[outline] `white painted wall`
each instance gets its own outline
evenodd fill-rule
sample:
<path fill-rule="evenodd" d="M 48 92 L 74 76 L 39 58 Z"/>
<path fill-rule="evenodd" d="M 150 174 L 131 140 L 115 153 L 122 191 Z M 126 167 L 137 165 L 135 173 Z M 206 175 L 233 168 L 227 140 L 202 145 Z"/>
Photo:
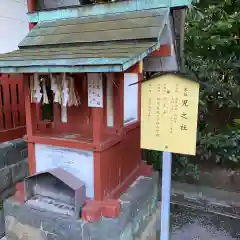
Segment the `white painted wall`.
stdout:
<path fill-rule="evenodd" d="M 126 125 L 135 121 L 138 120 L 138 84 L 130 85 L 137 82 L 138 82 L 138 74 L 136 73 L 125 73 L 124 76 L 124 125 Z"/>
<path fill-rule="evenodd" d="M 0 0 L 0 50 L 0 54 L 3 53 L 10 52 L 14 50 L 18 49 L 18 45 L 21 40 L 26 36 L 29 30 L 28 26 L 27 11 L 27 0 Z"/>
<path fill-rule="evenodd" d="M 56 147 L 47 145 L 37 144 L 35 146 L 36 168 L 36 172 L 40 172 L 55 168 L 61 168 L 78 178 L 86 184 L 86 196 L 92 199 L 94 196 L 94 163 L 93 152 L 89 151 L 85 151 L 77 149 L 72 149 L 61 147 Z"/>

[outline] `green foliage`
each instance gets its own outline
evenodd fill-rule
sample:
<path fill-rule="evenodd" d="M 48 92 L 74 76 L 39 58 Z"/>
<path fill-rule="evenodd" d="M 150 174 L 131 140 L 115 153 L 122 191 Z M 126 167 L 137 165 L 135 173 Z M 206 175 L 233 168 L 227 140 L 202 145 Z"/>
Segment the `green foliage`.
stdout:
<path fill-rule="evenodd" d="M 211 0 L 209 1 L 200 1 L 189 11 L 186 26 L 186 41 L 185 45 L 186 53 L 186 61 L 188 69 L 192 72 L 201 83 L 202 88 L 201 95 L 201 105 L 205 106 L 205 111 L 208 111 L 208 104 L 211 103 L 216 107 L 220 108 L 225 107 L 236 108 L 240 108 L 240 72 L 236 65 L 239 60 L 240 50 L 240 34 L 239 30 L 240 14 L 240 2 L 233 0 L 223 0 L 217 1 Z"/>
<path fill-rule="evenodd" d="M 212 0 L 208 1 L 204 0 L 199 0 L 189 11 L 186 27 L 186 38 L 185 47 L 186 65 L 190 72 L 193 73 L 200 83 L 201 87 L 200 94 L 199 119 L 199 130 L 197 154 L 197 159 L 208 161 L 213 161 L 224 166 L 231 167 L 239 167 L 240 159 L 240 127 L 234 124 L 234 118 L 240 117 L 240 72 L 239 68 L 240 46 L 240 1 L 236 0 Z"/>
<path fill-rule="evenodd" d="M 212 159 L 217 162 L 215 163 L 221 164 L 224 166 L 232 167 L 237 166 L 240 161 L 240 129 L 238 130 L 229 130 L 225 132 L 222 132 L 224 131 L 212 133 L 210 132 L 201 136 L 199 145 L 198 150 L 198 154 L 201 160 L 207 160 Z"/>
<path fill-rule="evenodd" d="M 199 117 L 198 127 L 197 156 L 195 157 L 177 155 L 174 163 L 175 175 L 185 175 L 197 178 L 199 171 L 196 162 L 203 161 L 209 161 L 232 168 L 239 167 L 240 159 L 240 126 L 235 119 L 240 119 L 240 72 L 239 68 L 240 64 L 240 0 L 201 0 L 195 2 L 188 12 L 186 26 L 185 54 L 186 66 L 190 75 L 199 82 L 201 87 L 200 92 Z M 160 166 L 158 153 L 149 152 L 151 156 L 155 166 Z"/>
<path fill-rule="evenodd" d="M 0 210 L 4 209 L 3 208 L 3 201 L 0 201 Z"/>

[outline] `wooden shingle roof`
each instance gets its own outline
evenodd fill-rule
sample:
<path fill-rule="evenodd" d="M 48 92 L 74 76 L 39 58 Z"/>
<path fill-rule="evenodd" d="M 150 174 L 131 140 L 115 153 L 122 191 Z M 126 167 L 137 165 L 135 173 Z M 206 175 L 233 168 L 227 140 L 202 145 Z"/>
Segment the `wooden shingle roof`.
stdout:
<path fill-rule="evenodd" d="M 42 22 L 36 25 L 19 45 L 19 50 L 6 54 L 0 55 L 0 72 L 122 72 L 160 47 L 159 40 L 162 31 L 165 25 L 168 14 L 167 9 L 158 9 L 156 10 L 140 11 L 124 13 L 119 14 L 86 18 L 81 18 L 65 19 L 46 22 Z"/>

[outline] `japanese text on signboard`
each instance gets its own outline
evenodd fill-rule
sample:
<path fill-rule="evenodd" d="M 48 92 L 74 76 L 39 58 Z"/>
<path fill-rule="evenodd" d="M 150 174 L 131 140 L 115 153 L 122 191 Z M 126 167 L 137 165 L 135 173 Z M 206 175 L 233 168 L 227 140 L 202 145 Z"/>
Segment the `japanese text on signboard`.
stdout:
<path fill-rule="evenodd" d="M 180 153 L 189 154 L 194 155 L 196 150 L 196 136 L 197 122 L 198 104 L 199 86 L 197 83 L 172 75 L 166 75 L 144 82 L 142 85 L 141 108 L 142 108 L 141 116 L 141 147 L 143 148 Z"/>

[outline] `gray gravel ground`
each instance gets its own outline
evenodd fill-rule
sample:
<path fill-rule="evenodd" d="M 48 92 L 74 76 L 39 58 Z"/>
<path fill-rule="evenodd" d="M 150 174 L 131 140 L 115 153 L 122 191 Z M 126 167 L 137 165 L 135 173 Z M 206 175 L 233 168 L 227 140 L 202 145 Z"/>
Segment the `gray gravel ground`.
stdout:
<path fill-rule="evenodd" d="M 205 212 L 198 210 L 193 209 L 174 205 L 172 208 L 172 235 L 171 240 L 231 240 L 236 239 L 240 240 L 240 219 L 233 219 L 228 217 Z"/>

